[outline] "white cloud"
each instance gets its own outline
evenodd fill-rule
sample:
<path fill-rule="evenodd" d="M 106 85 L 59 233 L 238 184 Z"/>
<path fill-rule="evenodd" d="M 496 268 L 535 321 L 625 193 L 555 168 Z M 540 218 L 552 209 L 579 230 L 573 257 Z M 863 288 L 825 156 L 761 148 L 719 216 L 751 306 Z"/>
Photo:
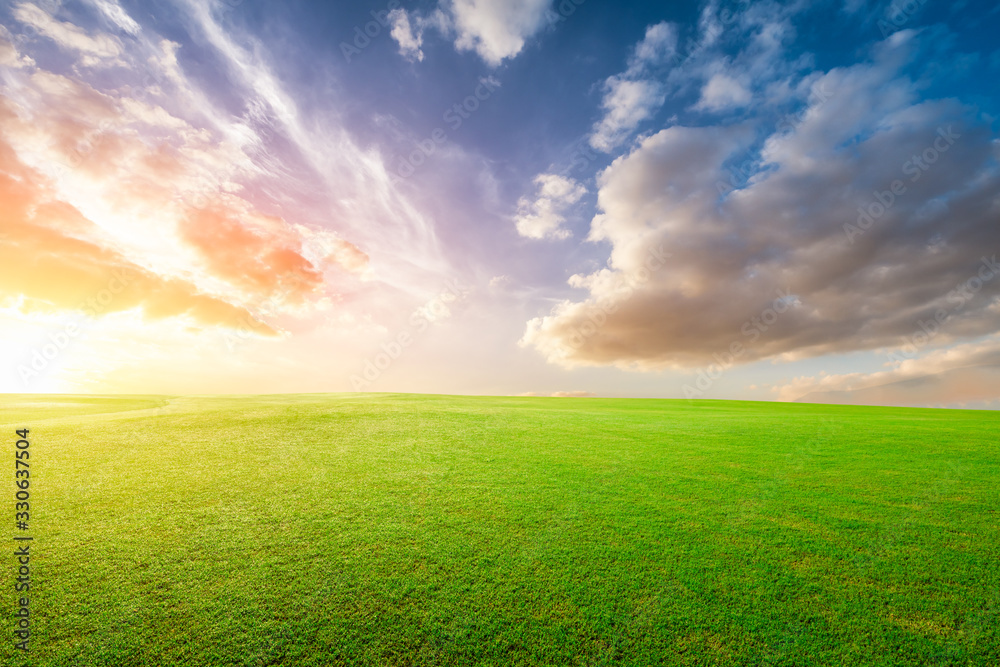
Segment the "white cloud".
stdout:
<path fill-rule="evenodd" d="M 603 116 L 593 127 L 589 142 L 593 148 L 609 153 L 626 143 L 643 122 L 651 119 L 667 100 L 697 94 L 699 98 L 687 108 L 691 112 L 713 112 L 746 107 L 752 103 L 754 88 L 763 91 L 762 97 L 771 105 L 779 105 L 794 99 L 801 80 L 801 72 L 809 63 L 809 55 L 789 58 L 785 48 L 795 35 L 790 18 L 805 7 L 805 3 L 778 4 L 769 0 L 759 0 L 734 10 L 714 2 L 705 3 L 700 16 L 697 33 L 682 43 L 677 26 L 664 22 L 648 26 L 644 37 L 635 45 L 625 70 L 604 80 Z"/>
<path fill-rule="evenodd" d="M 9 39 L 9 35 L 4 27 L 0 25 L 0 66 L 10 67 L 16 69 L 24 67 L 29 67 L 34 65 L 34 61 L 30 58 L 21 55 L 15 46 Z"/>
<path fill-rule="evenodd" d="M 630 80 L 612 77 L 605 82 L 606 92 L 602 105 L 606 114 L 596 126 L 590 138 L 590 145 L 598 150 L 609 152 L 622 143 L 641 122 L 651 117 L 655 111 L 661 107 L 665 98 L 661 85 L 654 81 L 646 80 Z"/>
<path fill-rule="evenodd" d="M 115 2 L 111 2 L 108 0 L 88 0 L 91 4 L 99 10 L 103 15 L 107 19 L 119 29 L 128 34 L 133 36 L 137 36 L 141 30 L 140 26 L 127 13 L 122 7 Z"/>
<path fill-rule="evenodd" d="M 72 23 L 58 21 L 42 9 L 30 3 L 22 3 L 15 8 L 14 15 L 17 20 L 36 29 L 39 33 L 49 38 L 65 49 L 78 52 L 81 56 L 80 61 L 82 65 L 90 67 L 120 64 L 121 45 L 119 41 L 113 37 L 99 32 L 91 35 Z"/>
<path fill-rule="evenodd" d="M 410 60 L 422 60 L 423 37 L 427 29 L 433 29 L 449 38 L 453 38 L 456 49 L 463 51 L 474 51 L 488 64 L 495 67 L 507 59 L 517 56 L 522 50 L 527 40 L 535 35 L 553 20 L 552 0 L 440 0 L 438 8 L 426 15 L 403 9 L 393 10 L 390 14 L 393 26 L 391 34 L 399 45 L 401 55 Z"/>
<path fill-rule="evenodd" d="M 702 90 L 701 97 L 694 108 L 700 110 L 718 111 L 746 106 L 752 99 L 751 93 L 743 83 L 728 75 L 719 73 L 712 76 Z"/>
<path fill-rule="evenodd" d="M 398 43 L 401 55 L 409 61 L 422 61 L 424 57 L 421 47 L 423 42 L 422 35 L 422 29 L 418 28 L 415 34 L 406 9 L 393 9 L 388 16 L 392 26 L 390 36 Z"/>
<path fill-rule="evenodd" d="M 495 66 L 500 64 L 503 60 L 517 55 L 522 49 L 526 40 L 537 33 L 547 24 L 552 0 L 452 0 L 448 8 L 457 34 L 455 45 L 459 50 L 473 50 L 489 64 Z"/>
<path fill-rule="evenodd" d="M 665 92 L 663 84 L 653 78 L 650 69 L 668 62 L 675 56 L 677 45 L 677 29 L 671 24 L 662 22 L 648 27 L 644 37 L 634 48 L 627 71 L 608 78 L 604 84 L 605 94 L 601 104 L 606 114 L 595 125 L 589 141 L 591 146 L 598 150 L 610 152 L 627 138 L 641 122 L 651 117 L 664 104 Z"/>
<path fill-rule="evenodd" d="M 524 198 L 519 199 L 518 213 L 515 219 L 516 227 L 520 235 L 534 239 L 565 239 L 572 234 L 561 225 L 565 222 L 564 212 L 586 193 L 586 188 L 572 179 L 553 174 L 542 174 L 533 179 L 538 188 L 534 201 Z"/>
<path fill-rule="evenodd" d="M 630 71 L 637 72 L 646 66 L 662 64 L 669 61 L 675 56 L 678 42 L 677 28 L 673 23 L 661 22 L 648 27 L 643 39 L 636 45 L 633 56 L 630 62 Z"/>

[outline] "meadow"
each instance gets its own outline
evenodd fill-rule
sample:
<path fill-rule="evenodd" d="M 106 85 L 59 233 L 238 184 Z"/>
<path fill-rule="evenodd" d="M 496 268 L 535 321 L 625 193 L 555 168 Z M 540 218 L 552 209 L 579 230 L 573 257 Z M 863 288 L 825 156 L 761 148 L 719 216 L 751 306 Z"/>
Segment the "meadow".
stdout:
<path fill-rule="evenodd" d="M 14 650 L 14 555 L 0 557 L 4 627 L 0 664 L 37 666 L 326 665 L 1000 665 L 1000 412 L 715 401 L 335 394 L 223 397 L 3 395 L 0 406 L 8 480 L 14 480 L 15 429 L 31 429 L 31 653 Z M 9 481 L 9 533 L 13 538 L 14 484 Z"/>

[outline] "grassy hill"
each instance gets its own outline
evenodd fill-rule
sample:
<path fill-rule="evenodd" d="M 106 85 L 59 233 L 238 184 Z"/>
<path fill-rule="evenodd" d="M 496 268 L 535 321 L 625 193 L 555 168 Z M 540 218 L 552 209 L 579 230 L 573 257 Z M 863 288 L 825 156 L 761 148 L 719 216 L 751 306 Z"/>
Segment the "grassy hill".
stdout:
<path fill-rule="evenodd" d="M 0 409 L 11 480 L 16 427 L 31 429 L 32 647 L 29 661 L 13 648 L 11 619 L 0 651 L 2 665 L 225 665 L 1000 665 L 1000 452 L 1000 413 L 741 402 L 470 397 L 378 394 L 217 397 L 0 396 Z M 3 615 L 15 609 L 13 554 L 0 561 Z M 8 484 L 10 528 L 13 537 L 13 484 Z"/>

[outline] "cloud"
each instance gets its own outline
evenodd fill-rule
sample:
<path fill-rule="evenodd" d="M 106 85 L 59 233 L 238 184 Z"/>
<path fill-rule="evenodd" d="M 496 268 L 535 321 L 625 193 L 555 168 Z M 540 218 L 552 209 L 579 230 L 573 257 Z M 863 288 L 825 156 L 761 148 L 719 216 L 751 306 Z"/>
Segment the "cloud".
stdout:
<path fill-rule="evenodd" d="M 41 34 L 52 40 L 65 49 L 78 52 L 81 56 L 81 64 L 91 67 L 120 64 L 121 44 L 115 37 L 102 33 L 88 34 L 82 29 L 71 23 L 59 21 L 34 4 L 23 3 L 16 6 L 12 15 L 19 21 L 34 28 Z"/>
<path fill-rule="evenodd" d="M 399 45 L 401 55 L 412 61 L 423 60 L 423 35 L 429 28 L 454 39 L 455 48 L 461 51 L 474 51 L 487 63 L 494 67 L 499 66 L 504 60 L 518 56 L 527 41 L 553 20 L 552 0 L 441 0 L 437 9 L 427 15 L 396 8 L 389 15 L 392 25 L 391 35 Z"/>
<path fill-rule="evenodd" d="M 13 43 L 9 39 L 10 36 L 5 27 L 0 26 L 0 66 L 9 67 L 14 69 L 33 66 L 35 62 L 31 59 L 21 55 Z"/>
<path fill-rule="evenodd" d="M 720 73 L 714 75 L 705 85 L 701 93 L 701 97 L 694 108 L 700 110 L 718 111 L 746 106 L 751 100 L 751 93 L 741 82 L 730 76 Z"/>
<path fill-rule="evenodd" d="M 179 226 L 180 237 L 199 252 L 203 265 L 214 275 L 225 280 L 251 299 L 278 299 L 293 304 L 301 303 L 311 294 L 319 292 L 323 285 L 323 274 L 299 253 L 300 239 L 281 219 L 258 215 L 246 210 L 240 211 L 234 203 L 219 199 L 204 208 L 190 210 Z"/>
<path fill-rule="evenodd" d="M 303 108 L 268 63 L 268 51 L 253 38 L 222 26 L 205 3 L 189 0 L 185 4 L 192 31 L 202 35 L 221 58 L 234 95 L 244 96 L 247 108 L 255 109 L 257 116 L 230 130 L 235 137 L 249 136 L 247 152 L 268 152 L 268 160 L 276 164 L 263 175 L 272 180 L 280 180 L 280 189 L 288 189 L 290 183 L 300 186 L 299 197 L 307 200 L 317 196 L 326 197 L 325 225 L 335 225 L 337 232 L 370 256 L 368 278 L 416 300 L 423 299 L 453 272 L 443 252 L 434 221 L 420 211 L 401 190 L 376 147 L 361 147 L 342 124 L 338 113 L 327 108 Z M 277 129 L 281 139 L 273 145 L 264 142 Z M 295 179 L 287 177 L 287 169 L 294 169 Z"/>
<path fill-rule="evenodd" d="M 1000 365 L 959 368 L 936 374 L 856 390 L 812 392 L 800 398 L 798 402 L 834 404 L 951 408 L 1000 408 L 1000 393 L 996 390 L 1000 383 Z"/>
<path fill-rule="evenodd" d="M 155 25 L 140 25 L 114 0 L 87 1 L 93 19 L 123 33 L 114 78 L 81 64 L 93 55 L 67 48 L 68 58 L 45 58 L 40 68 L 13 48 L 0 50 L 5 62 L 15 59 L 21 66 L 5 70 L 0 92 L 9 115 L 0 120 L 0 129 L 18 158 L 47 184 L 53 198 L 73 207 L 92 224 L 92 246 L 117 253 L 111 265 L 140 267 L 151 292 L 174 296 L 154 302 L 115 300 L 125 310 L 178 318 L 155 326 L 178 334 L 163 339 L 163 353 L 186 340 L 184 321 L 191 315 L 182 298 L 186 293 L 198 303 L 198 327 L 251 327 L 252 333 L 286 331 L 299 335 L 323 331 L 344 341 L 334 356 L 349 357 L 371 340 L 371 330 L 426 301 L 446 279 L 460 275 L 446 259 L 436 221 L 389 172 L 379 147 L 358 145 L 335 105 L 317 104 L 275 73 L 272 54 L 256 37 L 231 24 L 208 3 L 183 3 L 169 41 L 155 32 Z M 31 55 L 55 50 L 47 38 L 20 41 Z M 75 310 L 75 297 L 46 302 Z M 190 340 L 230 334 L 192 331 Z M 107 348 L 108 366 L 115 366 L 114 349 Z M 126 315 L 137 333 L 145 326 Z M 207 70 L 200 66 L 206 57 L 216 64 Z M 102 33 L 91 28 L 84 34 L 95 39 Z M 81 278 L 80 286 L 96 285 Z"/>
<path fill-rule="evenodd" d="M 534 201 L 522 197 L 519 201 L 515 223 L 518 233 L 525 237 L 535 239 L 565 239 L 572 234 L 562 226 L 565 221 L 564 213 L 586 193 L 586 188 L 572 179 L 553 174 L 542 174 L 533 179 L 538 189 Z"/>
<path fill-rule="evenodd" d="M 220 290 L 222 281 L 243 290 L 249 284 L 216 260 L 206 261 L 189 224 L 182 235 L 183 221 L 209 205 L 231 207 L 224 217 L 257 236 L 260 207 L 286 212 L 284 226 L 298 230 L 278 241 L 319 270 L 351 274 L 420 300 L 449 272 L 432 222 L 399 191 L 377 149 L 359 147 L 330 109 L 305 109 L 267 65 L 267 50 L 250 37 L 220 25 L 205 3 L 191 2 L 181 17 L 206 48 L 214 48 L 221 63 L 207 84 L 186 74 L 185 47 L 144 30 L 114 0 L 89 0 L 107 20 L 129 34 L 113 87 L 96 75 L 88 85 L 87 73 L 67 77 L 38 68 L 16 80 L 18 105 L 15 148 L 31 164 L 52 177 L 59 169 L 58 183 L 75 190 L 70 199 L 90 217 L 136 240 L 144 261 L 156 261 L 157 270 L 195 274 Z M 303 247 L 325 229 L 333 239 L 324 253 Z M 326 273 L 326 292 L 332 288 L 361 289 L 347 279 Z M 140 235 L 125 228 L 127 218 L 149 221 L 149 229 Z M 234 117 L 227 106 L 235 99 L 246 113 Z M 301 287 L 311 283 L 304 267 L 298 274 Z M 270 260 L 244 257 L 247 262 L 270 265 Z M 306 294 L 292 290 L 289 305 Z M 274 265 L 291 270 L 294 262 L 280 261 Z M 254 294 L 254 299 L 272 299 L 274 295 Z M 280 291 L 290 286 L 282 277 Z"/>
<path fill-rule="evenodd" d="M 326 265 L 335 265 L 350 273 L 363 274 L 367 268 L 370 260 L 369 256 L 352 243 L 342 239 L 337 239 L 333 242 L 331 250 L 323 257 Z"/>
<path fill-rule="evenodd" d="M 996 287 L 966 288 L 983 268 L 983 257 L 1000 251 L 1000 228 L 994 223 L 1000 206 L 1000 144 L 985 121 L 955 99 L 918 101 L 920 84 L 901 72 L 924 45 L 914 34 L 879 43 L 870 62 L 810 75 L 795 92 L 808 100 L 790 123 L 777 123 L 765 100 L 753 106 L 739 124 L 670 127 L 642 140 L 628 155 L 618 158 L 598 177 L 598 214 L 593 218 L 589 240 L 611 243 L 610 268 L 570 278 L 570 285 L 590 291 L 586 300 L 560 302 L 549 315 L 529 321 L 522 343 L 536 347 L 549 361 L 567 366 L 610 365 L 639 370 L 701 366 L 739 345 L 738 364 L 771 357 L 787 360 L 897 345 L 923 321 L 943 315 L 940 343 L 982 335 L 1000 329 L 1000 311 L 993 304 Z M 658 246 L 673 254 L 669 262 L 651 273 L 647 260 Z M 743 179 L 732 179 L 731 168 L 744 161 L 753 165 Z M 755 133 L 770 128 L 762 144 Z"/>
<path fill-rule="evenodd" d="M 271 326 L 257 319 L 246 309 L 202 291 L 189 281 L 159 275 L 129 260 L 121 253 L 105 244 L 102 231 L 75 208 L 57 197 L 41 175 L 19 161 L 10 145 L 0 139 L 0 198 L 5 203 L 0 212 L 0 229 L 4 230 L 0 250 L 0 294 L 24 299 L 24 308 L 41 311 L 76 310 L 95 316 L 139 308 L 148 319 L 184 317 L 201 326 L 245 327 L 251 324 L 259 335 L 277 335 Z"/>
<path fill-rule="evenodd" d="M 100 11 L 102 15 L 118 29 L 132 36 L 137 36 L 141 33 L 141 28 L 137 22 L 133 20 L 121 6 L 114 2 L 107 0 L 88 0 L 88 2 Z"/>
<path fill-rule="evenodd" d="M 644 37 L 634 48 L 627 71 L 607 78 L 604 84 L 605 93 L 601 104 L 606 114 L 595 125 L 589 141 L 593 148 L 609 153 L 627 138 L 641 122 L 651 117 L 663 104 L 666 96 L 664 85 L 652 77 L 651 68 L 669 62 L 677 51 L 677 28 L 672 24 L 662 22 L 648 27 Z"/>
<path fill-rule="evenodd" d="M 576 390 L 572 391 L 558 391 L 551 394 L 552 397 L 594 397 L 597 395 L 592 392 L 580 390 Z"/>
<path fill-rule="evenodd" d="M 598 150 L 609 152 L 622 143 L 641 122 L 651 117 L 655 111 L 661 107 L 666 97 L 661 86 L 654 81 L 642 80 L 629 80 L 611 76 L 605 83 L 606 92 L 602 104 L 606 114 L 596 126 L 590 138 L 590 145 Z"/>
<path fill-rule="evenodd" d="M 415 33 L 406 9 L 393 9 L 388 16 L 392 26 L 390 35 L 399 44 L 400 54 L 410 61 L 422 61 L 424 57 L 421 47 L 423 42 L 422 35 L 422 27 L 418 27 Z"/>
<path fill-rule="evenodd" d="M 1000 337 L 994 335 L 984 340 L 926 352 L 893 364 L 889 370 L 871 373 L 825 374 L 819 376 L 797 377 L 785 384 L 772 389 L 781 400 L 794 400 L 810 402 L 886 405 L 936 406 L 941 405 L 951 406 L 974 403 L 987 403 L 1000 401 Z"/>
<path fill-rule="evenodd" d="M 678 33 L 675 25 L 667 22 L 661 22 L 647 27 L 644 37 L 635 47 L 629 66 L 629 74 L 638 74 L 651 65 L 657 65 L 670 62 L 676 53 L 678 42 Z"/>
<path fill-rule="evenodd" d="M 460 50 L 473 50 L 490 65 L 497 66 L 505 59 L 515 56 L 522 50 L 526 40 L 534 35 L 547 25 L 552 0 L 452 0 L 446 7 L 456 32 L 455 46 Z"/>
<path fill-rule="evenodd" d="M 791 58 L 786 50 L 796 34 L 791 19 L 807 7 L 806 3 L 778 3 L 762 0 L 733 9 L 714 2 L 705 3 L 699 19 L 697 33 L 682 40 L 676 24 L 662 22 L 648 26 L 644 36 L 634 47 L 625 70 L 606 79 L 603 84 L 602 117 L 594 126 L 589 141 L 593 148 L 609 153 L 626 143 L 643 122 L 653 118 L 668 99 L 681 99 L 696 93 L 699 98 L 687 108 L 693 112 L 712 113 L 745 107 L 753 101 L 755 92 L 761 90 L 763 103 L 771 106 L 783 104 L 794 98 L 798 86 L 802 84 L 802 73 L 812 60 L 806 54 Z"/>
<path fill-rule="evenodd" d="M 20 64 L 0 91 L 0 135 L 11 154 L 0 174 L 34 184 L 40 198 L 60 203 L 87 231 L 87 248 L 55 236 L 51 242 L 67 248 L 60 261 L 83 268 L 73 280 L 69 267 L 51 268 L 53 280 L 35 276 L 38 286 L 22 285 L 23 295 L 62 307 L 76 308 L 75 297 L 58 298 L 59 290 L 84 293 L 104 281 L 109 270 L 128 269 L 135 277 L 128 296 L 116 300 L 116 309 L 140 308 L 158 317 L 195 314 L 200 323 L 230 326 L 255 319 L 247 314 L 265 307 L 272 314 L 317 312 L 369 270 L 369 255 L 336 231 L 307 226 L 275 214 L 264 214 L 254 201 L 258 182 L 270 174 L 248 154 L 260 148 L 260 138 L 239 120 L 213 113 L 214 126 L 201 124 L 196 94 L 177 63 L 177 44 L 161 40 L 144 45 L 153 51 L 146 64 L 149 70 L 123 71 L 119 86 L 102 92 L 77 77 L 72 78 L 38 68 L 0 40 L 0 53 Z M 22 241 L 33 247 L 51 223 L 27 222 L 33 208 L 27 204 L 21 209 Z M 140 86 L 124 85 L 142 77 Z M 274 332 L 270 326 L 261 325 L 260 330 Z"/>
<path fill-rule="evenodd" d="M 242 189 L 232 179 L 253 175 L 247 155 L 227 142 L 213 140 L 211 133 L 199 131 L 161 107 L 142 100 L 105 95 L 82 83 L 44 71 L 35 71 L 20 81 L 20 104 L 8 99 L 3 133 L 11 146 L 64 187 L 83 209 L 104 222 L 104 228 L 132 253 L 159 272 L 205 276 L 206 280 L 221 280 L 236 288 L 229 296 L 254 304 L 263 300 L 301 304 L 310 295 L 323 290 L 322 273 L 302 256 L 303 235 L 280 217 L 261 215 L 250 202 L 234 193 Z M 135 219 L 148 221 L 145 240 L 135 233 Z M 156 143 L 145 140 L 141 133 L 152 130 L 161 137 Z M 185 250 L 195 251 L 186 259 Z"/>

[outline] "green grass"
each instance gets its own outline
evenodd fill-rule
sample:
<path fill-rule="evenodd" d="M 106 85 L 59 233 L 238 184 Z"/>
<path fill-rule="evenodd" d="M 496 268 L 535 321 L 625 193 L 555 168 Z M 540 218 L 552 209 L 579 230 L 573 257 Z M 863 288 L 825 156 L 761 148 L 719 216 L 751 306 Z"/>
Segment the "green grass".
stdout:
<path fill-rule="evenodd" d="M 33 635 L 29 661 L 12 649 L 14 555 L 0 557 L 4 627 L 0 659 L 6 665 L 84 666 L 227 665 L 1000 665 L 1000 456 L 997 451 L 1000 413 L 710 401 L 498 398 L 404 395 L 306 395 L 251 397 L 139 397 L 2 396 L 0 412 L 11 479 L 16 428 L 31 428 Z"/>

